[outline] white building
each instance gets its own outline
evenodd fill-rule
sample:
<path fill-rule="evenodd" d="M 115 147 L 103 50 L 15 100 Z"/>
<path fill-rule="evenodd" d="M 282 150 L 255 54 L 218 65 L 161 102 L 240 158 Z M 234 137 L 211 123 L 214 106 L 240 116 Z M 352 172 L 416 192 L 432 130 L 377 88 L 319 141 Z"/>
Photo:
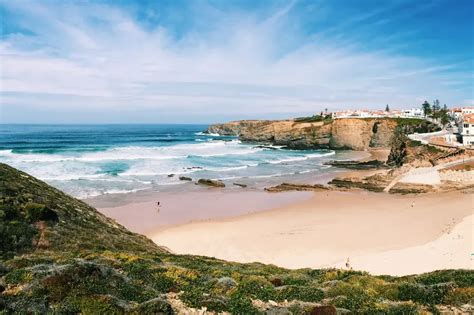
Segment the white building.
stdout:
<path fill-rule="evenodd" d="M 468 115 L 474 114 L 474 107 L 463 107 L 465 108 L 461 108 L 461 111 L 463 116 Z"/>
<path fill-rule="evenodd" d="M 408 118 L 423 118 L 424 116 L 423 110 L 418 108 L 413 108 L 411 109 L 405 109 L 401 111 L 401 117 Z"/>
<path fill-rule="evenodd" d="M 461 133 L 463 145 L 474 145 L 474 114 L 469 114 L 471 115 L 464 115 L 461 127 L 462 125 Z"/>
<path fill-rule="evenodd" d="M 333 119 L 344 118 L 380 118 L 384 117 L 397 118 L 415 118 L 424 119 L 424 111 L 420 108 L 411 108 L 413 109 L 393 110 L 389 111 L 379 110 L 352 110 L 336 111 L 331 114 Z"/>
<path fill-rule="evenodd" d="M 458 107 L 457 108 L 453 108 L 450 112 L 451 117 L 452 117 L 456 120 L 462 120 L 462 119 L 465 115 L 469 115 L 474 114 L 474 107 L 461 107 L 463 108 Z"/>

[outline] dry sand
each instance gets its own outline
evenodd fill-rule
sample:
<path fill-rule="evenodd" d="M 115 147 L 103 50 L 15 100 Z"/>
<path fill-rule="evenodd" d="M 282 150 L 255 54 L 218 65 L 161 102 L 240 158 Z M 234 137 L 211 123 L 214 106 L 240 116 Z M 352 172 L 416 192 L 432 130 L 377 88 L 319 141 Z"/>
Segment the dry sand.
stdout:
<path fill-rule="evenodd" d="M 447 268 L 472 268 L 473 247 L 472 222 L 473 196 L 457 192 L 404 196 L 379 193 L 356 192 L 318 192 L 310 199 L 276 209 L 208 222 L 196 222 L 156 231 L 151 238 L 158 244 L 166 246 L 176 253 L 204 255 L 233 261 L 270 263 L 289 268 L 314 267 L 343 267 L 348 257 L 353 268 L 377 274 L 402 275 Z"/>
<path fill-rule="evenodd" d="M 427 272 L 440 269 L 444 269 L 473 268 L 473 246 L 474 242 L 473 225 L 473 216 L 471 215 L 463 219 L 463 220 L 451 230 L 445 233 L 435 240 L 422 245 L 409 247 L 403 249 L 380 252 L 354 257 L 351 260 L 351 265 L 354 269 L 361 270 L 369 270 L 375 274 L 383 274 L 402 275 Z M 344 268 L 346 261 L 341 261 L 334 266 Z"/>

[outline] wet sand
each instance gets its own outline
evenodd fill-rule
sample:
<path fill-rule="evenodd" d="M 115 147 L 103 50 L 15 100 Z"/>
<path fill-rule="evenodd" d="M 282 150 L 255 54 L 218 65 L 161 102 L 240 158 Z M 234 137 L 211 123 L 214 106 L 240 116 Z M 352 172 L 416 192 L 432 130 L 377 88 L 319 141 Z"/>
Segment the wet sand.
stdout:
<path fill-rule="evenodd" d="M 123 225 L 132 231 L 149 236 L 153 235 L 156 230 L 161 229 L 167 226 L 176 225 L 197 221 L 226 218 L 275 208 L 306 200 L 312 197 L 311 192 L 290 192 L 278 194 L 271 194 L 260 190 L 244 189 L 221 189 L 201 187 L 197 190 L 188 192 L 157 192 L 147 195 L 145 201 L 139 196 L 130 196 L 127 203 L 116 206 L 115 202 L 108 204 L 105 200 L 90 202 L 93 206 L 97 206 L 99 211 Z M 161 206 L 156 206 L 159 200 Z"/>
<path fill-rule="evenodd" d="M 176 253 L 203 255 L 239 262 L 263 262 L 290 268 L 315 267 L 343 267 L 348 257 L 354 268 L 377 274 L 401 275 L 447 268 L 472 268 L 473 241 L 472 236 L 472 224 L 473 196 L 457 192 L 417 195 L 393 195 L 382 193 L 356 192 L 317 192 L 309 199 L 272 210 L 207 222 L 197 222 L 155 231 L 152 239 L 158 244 L 166 246 Z M 455 231 L 455 239 L 446 236 L 451 231 Z M 464 220 L 463 226 L 455 227 Z"/>

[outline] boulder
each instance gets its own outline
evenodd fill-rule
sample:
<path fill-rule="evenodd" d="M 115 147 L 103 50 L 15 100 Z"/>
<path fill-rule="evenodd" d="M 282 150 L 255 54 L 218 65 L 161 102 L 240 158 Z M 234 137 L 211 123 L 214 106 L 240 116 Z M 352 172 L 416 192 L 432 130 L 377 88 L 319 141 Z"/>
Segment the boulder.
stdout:
<path fill-rule="evenodd" d="M 198 182 L 198 184 L 212 187 L 217 187 L 221 188 L 226 186 L 225 185 L 222 181 L 207 179 L 199 179 Z"/>
<path fill-rule="evenodd" d="M 181 176 L 180 175 L 179 180 L 184 181 L 192 181 L 192 178 L 183 176 Z"/>
<path fill-rule="evenodd" d="M 321 306 L 316 306 L 311 309 L 310 314 L 313 315 L 337 315 L 337 311 L 335 307 L 331 305 L 319 305 Z"/>
<path fill-rule="evenodd" d="M 271 282 L 275 287 L 279 287 L 283 285 L 283 281 L 279 278 L 274 278 L 270 280 L 270 284 Z"/>
<path fill-rule="evenodd" d="M 222 277 L 217 280 L 217 282 L 216 286 L 223 291 L 226 292 L 236 287 L 237 286 L 237 282 L 233 279 L 229 277 Z"/>

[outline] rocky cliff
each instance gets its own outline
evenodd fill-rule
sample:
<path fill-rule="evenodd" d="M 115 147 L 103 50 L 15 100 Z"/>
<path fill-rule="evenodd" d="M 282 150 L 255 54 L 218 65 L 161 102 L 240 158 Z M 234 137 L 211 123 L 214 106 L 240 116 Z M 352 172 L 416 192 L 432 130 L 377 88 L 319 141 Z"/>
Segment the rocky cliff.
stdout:
<path fill-rule="evenodd" d="M 410 126 L 409 130 L 416 130 L 425 128 L 430 131 L 435 126 L 429 126 L 425 121 L 418 119 L 365 118 L 349 118 L 314 122 L 302 122 L 295 120 L 249 120 L 237 121 L 221 124 L 210 125 L 207 132 L 216 134 L 238 136 L 241 140 L 251 142 L 263 142 L 286 146 L 295 149 L 308 149 L 321 148 L 363 150 L 370 148 L 389 148 L 393 134 L 397 126 Z"/>

